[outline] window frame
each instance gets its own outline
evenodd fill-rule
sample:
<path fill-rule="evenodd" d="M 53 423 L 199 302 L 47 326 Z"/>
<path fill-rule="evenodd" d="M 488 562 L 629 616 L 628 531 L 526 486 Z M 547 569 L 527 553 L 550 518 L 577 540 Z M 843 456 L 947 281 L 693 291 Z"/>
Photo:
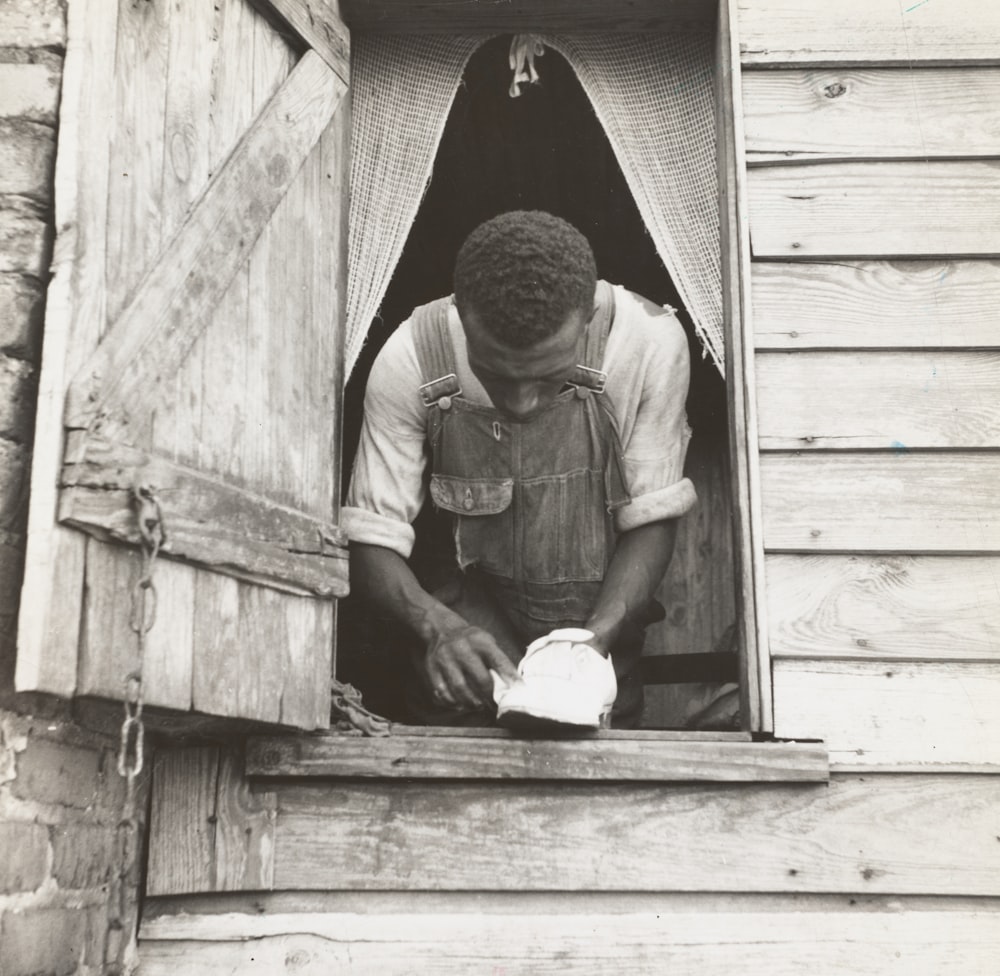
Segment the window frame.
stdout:
<path fill-rule="evenodd" d="M 826 781 L 829 777 L 828 755 L 822 743 L 763 742 L 773 730 L 770 672 L 763 601 L 763 567 L 749 294 L 750 247 L 747 211 L 738 43 L 734 29 L 734 0 L 718 0 L 716 16 L 709 18 L 714 0 L 683 0 L 664 10 L 662 3 L 645 0 L 631 5 L 628 21 L 616 20 L 602 4 L 588 5 L 583 16 L 589 30 L 601 16 L 604 29 L 667 29 L 699 8 L 704 28 L 715 21 L 715 76 L 721 249 L 725 324 L 727 404 L 740 657 L 741 732 L 655 731 L 599 731 L 572 739 L 524 739 L 501 729 L 422 728 L 394 725 L 388 736 L 359 737 L 355 729 L 305 738 L 255 737 L 248 742 L 247 773 L 253 777 L 288 776 L 493 779 L 580 779 L 682 781 Z M 565 0 L 550 0 L 532 7 L 533 15 L 494 5 L 448 6 L 420 25 L 427 32 L 476 29 L 501 31 L 580 29 L 579 8 Z M 414 30 L 400 0 L 344 0 L 345 18 L 352 29 Z"/>

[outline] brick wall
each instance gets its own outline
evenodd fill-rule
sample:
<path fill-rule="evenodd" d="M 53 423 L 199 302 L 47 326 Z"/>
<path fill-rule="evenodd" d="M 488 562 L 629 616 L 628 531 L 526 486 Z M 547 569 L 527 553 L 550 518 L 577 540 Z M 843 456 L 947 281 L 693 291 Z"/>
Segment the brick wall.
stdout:
<path fill-rule="evenodd" d="M 108 882 L 114 863 L 115 828 L 123 799 L 123 784 L 115 769 L 115 742 L 107 736 L 79 727 L 64 704 L 25 699 L 13 694 L 14 641 L 23 564 L 31 442 L 49 260 L 52 243 L 52 185 L 59 91 L 65 40 L 65 0 L 0 0 L 0 972 L 7 976 L 87 976 L 100 974 L 107 916 Z"/>

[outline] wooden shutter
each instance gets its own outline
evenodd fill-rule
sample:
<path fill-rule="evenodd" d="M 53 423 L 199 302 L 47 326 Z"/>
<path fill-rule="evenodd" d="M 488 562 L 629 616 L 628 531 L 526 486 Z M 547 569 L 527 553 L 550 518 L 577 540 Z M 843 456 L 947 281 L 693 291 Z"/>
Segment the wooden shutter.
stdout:
<path fill-rule="evenodd" d="M 312 728 L 328 725 L 335 601 L 347 592 L 346 546 L 337 525 L 349 146 L 348 35 L 332 0 L 275 0 L 271 9 L 242 0 L 71 1 L 56 181 L 56 254 L 48 301 L 17 671 L 18 689 L 117 698 L 138 651 L 128 618 L 141 560 L 130 488 L 139 481 L 154 486 L 164 514 L 168 542 L 154 572 L 159 605 L 142 666 L 147 705 Z"/>

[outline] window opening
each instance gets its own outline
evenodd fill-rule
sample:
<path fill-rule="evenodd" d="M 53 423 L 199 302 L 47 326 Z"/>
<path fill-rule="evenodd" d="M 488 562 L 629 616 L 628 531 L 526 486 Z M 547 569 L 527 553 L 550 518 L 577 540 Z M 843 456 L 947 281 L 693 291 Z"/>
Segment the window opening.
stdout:
<path fill-rule="evenodd" d="M 735 679 L 735 575 L 730 513 L 726 391 L 716 366 L 704 355 L 690 319 L 646 229 L 602 127 L 571 66 L 551 47 L 538 62 L 542 83 L 523 87 L 520 99 L 508 96 L 510 36 L 493 38 L 478 49 L 468 63 L 443 134 L 432 177 L 377 317 L 346 389 L 344 417 L 345 472 L 350 472 L 360 428 L 364 390 L 372 362 L 390 333 L 419 305 L 450 293 L 453 259 L 466 235 L 483 220 L 510 209 L 544 209 L 568 220 L 589 237 L 601 278 L 626 287 L 656 303 L 676 307 L 690 341 L 692 375 L 687 407 L 693 434 L 685 470 L 699 492 L 699 506 L 681 520 L 674 557 L 658 596 L 665 609 L 665 619 L 648 627 L 643 664 L 646 683 L 641 728 L 737 728 Z M 359 597 L 342 600 L 339 616 L 337 676 L 361 689 L 367 706 L 400 722 L 407 718 L 402 688 L 410 672 L 400 648 L 414 641 L 409 634 L 367 614 Z M 423 579 L 433 578 L 436 565 L 450 557 L 450 527 L 428 504 L 418 520 L 413 565 Z"/>

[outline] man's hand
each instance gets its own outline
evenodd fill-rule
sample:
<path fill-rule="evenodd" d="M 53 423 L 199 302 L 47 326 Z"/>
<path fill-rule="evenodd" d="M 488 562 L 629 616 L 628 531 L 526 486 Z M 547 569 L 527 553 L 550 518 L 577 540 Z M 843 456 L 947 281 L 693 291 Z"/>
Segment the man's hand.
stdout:
<path fill-rule="evenodd" d="M 494 669 L 508 684 L 518 679 L 517 669 L 491 635 L 484 630 L 463 622 L 438 635 L 429 645 L 424 663 L 424 673 L 435 700 L 444 705 L 456 707 L 475 708 L 492 701 L 492 679 L 489 671 Z"/>

